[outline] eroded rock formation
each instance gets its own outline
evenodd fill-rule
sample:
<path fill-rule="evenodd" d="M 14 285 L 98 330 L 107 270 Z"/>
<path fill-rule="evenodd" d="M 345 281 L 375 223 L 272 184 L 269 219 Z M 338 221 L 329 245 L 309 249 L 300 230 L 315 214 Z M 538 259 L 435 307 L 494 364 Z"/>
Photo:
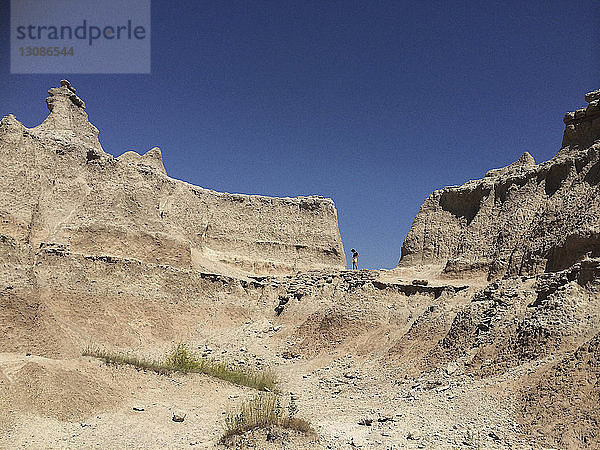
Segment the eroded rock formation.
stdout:
<path fill-rule="evenodd" d="M 338 270 L 344 259 L 331 201 L 315 198 L 280 199 L 216 193 L 167 178 L 159 148 L 142 155 L 130 151 L 115 159 L 103 151 L 74 90 L 66 83 L 49 93 L 50 116 L 41 126 L 28 130 L 9 115 L 1 124 L 0 231 L 0 447 L 92 447 L 189 448 L 197 437 L 215 445 L 222 433 L 223 410 L 247 397 L 248 389 L 198 374 L 159 376 L 130 368 L 107 366 L 81 353 L 85 348 L 106 348 L 110 353 L 162 358 L 178 341 L 229 367 L 272 369 L 281 375 L 283 391 L 297 393 L 302 414 L 318 428 L 320 448 L 338 448 L 343 442 L 367 448 L 396 447 L 457 448 L 476 446 L 487 448 L 599 448 L 600 261 L 596 236 L 598 212 L 598 152 L 596 115 L 573 116 L 560 153 L 552 160 L 538 166 L 527 153 L 511 166 L 489 172 L 485 179 L 438 191 L 424 204 L 405 243 L 401 270 Z M 534 273 L 485 282 L 468 274 L 473 271 L 492 276 Z M 172 428 L 172 410 L 188 410 L 190 419 Z M 252 443 L 255 448 L 272 448 L 274 433 Z M 314 448 L 314 443 L 286 437 L 292 448 Z M 466 276 L 459 281 L 440 278 L 438 268 Z M 304 266 L 295 273 L 257 273 Z"/>
<path fill-rule="evenodd" d="M 273 198 L 263 196 L 219 193 L 167 177 L 160 150 L 155 147 L 142 156 L 130 151 L 116 158 L 103 151 L 98 139 L 98 131 L 88 120 L 84 104 L 68 81 L 63 80 L 60 87 L 50 89 L 47 104 L 51 114 L 42 124 L 32 129 L 26 128 L 11 115 L 3 118 L 0 124 L 0 156 L 3 162 L 0 168 L 0 234 L 6 240 L 28 249 L 23 251 L 32 263 L 37 251 L 50 246 L 74 254 L 121 258 L 181 268 L 198 268 L 218 271 L 220 267 L 234 267 L 250 273 L 274 273 L 306 268 L 345 268 L 345 257 L 337 224 L 337 213 L 332 200 L 320 197 Z"/>
<path fill-rule="evenodd" d="M 489 171 L 483 179 L 470 181 L 461 186 L 451 186 L 433 192 L 422 206 L 402 246 L 400 267 L 421 264 L 441 265 L 447 275 L 483 274 L 492 279 L 509 275 L 528 275 L 564 270 L 587 256 L 600 257 L 600 203 L 599 199 L 600 167 L 600 90 L 585 95 L 588 106 L 565 115 L 566 128 L 561 149 L 554 158 L 537 166 L 529 153 L 524 153 L 518 161 L 504 168 Z"/>

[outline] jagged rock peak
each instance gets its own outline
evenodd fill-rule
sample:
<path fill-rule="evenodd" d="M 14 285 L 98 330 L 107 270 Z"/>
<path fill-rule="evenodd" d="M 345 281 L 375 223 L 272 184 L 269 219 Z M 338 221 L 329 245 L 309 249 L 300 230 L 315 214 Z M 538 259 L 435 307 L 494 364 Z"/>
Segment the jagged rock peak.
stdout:
<path fill-rule="evenodd" d="M 524 152 L 518 160 L 505 167 L 491 170 L 486 173 L 485 176 L 486 178 L 506 175 L 510 175 L 527 170 L 536 166 L 535 160 L 528 152 Z"/>
<path fill-rule="evenodd" d="M 65 79 L 62 79 L 60 82 L 62 87 L 63 86 L 66 87 L 74 93 L 76 92 L 76 89 L 73 87 L 71 85 L 69 81 Z"/>
<path fill-rule="evenodd" d="M 517 161 L 512 163 L 505 168 L 507 172 L 511 172 L 529 169 L 536 166 L 535 160 L 531 154 L 527 152 L 524 152 Z"/>
<path fill-rule="evenodd" d="M 13 114 L 9 114 L 1 119 L 0 124 L 0 128 L 3 128 L 18 127 L 22 128 L 23 126 L 16 118 Z"/>
<path fill-rule="evenodd" d="M 589 92 L 585 95 L 585 100 L 589 104 L 584 108 L 580 108 L 573 112 L 567 112 L 564 117 L 565 129 L 562 146 L 562 148 L 570 147 L 575 148 L 584 148 L 599 140 L 600 134 L 600 89 Z"/>
<path fill-rule="evenodd" d="M 600 100 L 600 89 L 593 91 L 586 94 L 585 95 L 585 101 L 589 103 L 594 102 L 592 101 Z"/>
<path fill-rule="evenodd" d="M 140 165 L 152 168 L 165 175 L 167 174 L 163 163 L 162 154 L 160 148 L 155 147 L 147 151 L 143 156 L 133 151 L 128 151 L 116 158 L 120 163 Z"/>
<path fill-rule="evenodd" d="M 86 105 L 76 94 L 76 89 L 72 87 L 69 81 L 64 79 L 60 81 L 61 86 L 57 88 L 52 88 L 47 91 L 50 96 L 46 100 L 47 105 L 50 112 L 52 112 L 57 102 L 67 101 L 68 100 L 73 103 L 76 107 L 80 108 L 85 109 Z"/>
<path fill-rule="evenodd" d="M 159 147 L 154 147 L 148 151 L 143 155 L 146 160 L 160 162 L 161 166 L 162 164 L 162 155 L 161 151 Z"/>
<path fill-rule="evenodd" d="M 99 132 L 97 128 L 91 124 L 85 111 L 86 106 L 83 100 L 75 94 L 76 90 L 69 81 L 62 79 L 59 86 L 48 90 L 49 97 L 45 100 L 50 113 L 43 123 L 31 131 L 43 138 L 49 139 L 69 148 L 78 148 L 86 155 L 91 155 L 91 160 L 97 160 L 106 155 L 102 149 L 98 139 Z"/>
<path fill-rule="evenodd" d="M 518 165 L 531 166 L 535 165 L 535 160 L 531 154 L 527 152 L 524 152 L 520 158 L 514 163 L 512 164 Z"/>

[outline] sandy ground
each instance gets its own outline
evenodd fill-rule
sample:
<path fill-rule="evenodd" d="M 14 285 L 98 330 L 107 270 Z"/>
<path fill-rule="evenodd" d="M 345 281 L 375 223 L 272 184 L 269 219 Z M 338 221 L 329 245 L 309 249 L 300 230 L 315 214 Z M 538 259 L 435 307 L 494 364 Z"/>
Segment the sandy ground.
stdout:
<path fill-rule="evenodd" d="M 244 366 L 273 368 L 279 376 L 283 399 L 292 391 L 297 398 L 298 416 L 308 420 L 316 432 L 316 438 L 285 432 L 269 442 L 261 432 L 248 433 L 237 447 L 274 448 L 440 448 L 544 448 L 540 440 L 523 429 L 520 390 L 530 377 L 548 368 L 563 356 L 559 352 L 483 377 L 472 374 L 461 360 L 425 367 L 422 358 L 448 331 L 456 312 L 467 306 L 482 281 L 474 279 L 470 288 L 436 298 L 423 294 L 407 295 L 388 289 L 378 290 L 368 283 L 347 293 L 333 276 L 333 281 L 319 284 L 316 293 L 288 303 L 281 317 L 274 314 L 272 306 L 284 288 L 278 287 L 269 297 L 221 298 L 216 307 L 213 300 L 171 306 L 163 311 L 152 309 L 153 314 L 167 316 L 182 307 L 195 319 L 182 322 L 176 339 L 153 339 L 133 349 L 123 345 L 112 348 L 154 358 L 164 354 L 183 336 L 193 350 L 213 358 Z M 107 365 L 91 357 L 46 357 L 13 352 L 0 354 L 0 448 L 154 448 L 215 448 L 224 432 L 224 416 L 256 391 L 198 374 L 159 375 L 130 367 Z M 390 283 L 405 282 L 415 274 L 380 271 L 377 279 Z M 180 423 L 172 421 L 173 411 L 184 411 L 186 419 Z M 130 322 L 144 331 L 149 322 Z M 77 321 L 77 315 L 64 314 L 65 320 Z M 441 285 L 445 280 L 433 278 L 430 285 Z M 471 280 L 456 280 L 455 286 L 463 286 Z M 226 310 L 226 320 L 214 311 Z M 128 311 L 122 303 L 119 310 Z"/>
<path fill-rule="evenodd" d="M 0 363 L 3 375 L 18 384 L 20 371 L 29 366 L 50 372 L 58 371 L 64 375 L 66 383 L 50 382 L 46 379 L 27 389 L 30 396 L 21 404 L 13 404 L 8 411 L 9 429 L 0 442 L 4 448 L 214 448 L 223 431 L 225 412 L 253 393 L 253 389 L 243 388 L 199 374 L 163 376 L 126 367 L 110 366 L 88 357 L 59 361 L 33 356 L 28 357 L 2 353 Z M 283 384 L 298 396 L 299 415 L 311 421 L 320 438 L 312 447 L 337 448 L 460 448 L 471 443 L 490 448 L 527 448 L 527 441 L 519 435 L 510 396 L 502 391 L 502 384 L 511 374 L 492 380 L 476 381 L 465 375 L 395 380 L 392 372 L 373 370 L 368 361 L 358 363 L 350 356 L 333 359 L 326 366 L 311 370 L 315 363 L 292 362 L 279 366 Z M 183 423 L 171 421 L 174 410 L 182 410 L 187 415 Z M 48 395 L 60 397 L 61 405 L 48 405 Z M 361 419 L 372 419 L 371 426 L 360 425 Z M 76 398 L 83 391 L 92 398 Z M 57 412 L 64 420 L 56 419 Z"/>

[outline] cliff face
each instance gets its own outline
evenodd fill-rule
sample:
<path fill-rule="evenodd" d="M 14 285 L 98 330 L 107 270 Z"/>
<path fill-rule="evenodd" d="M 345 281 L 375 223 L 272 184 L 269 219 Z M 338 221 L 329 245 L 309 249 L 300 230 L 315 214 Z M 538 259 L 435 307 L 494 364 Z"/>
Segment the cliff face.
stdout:
<path fill-rule="evenodd" d="M 403 276 L 420 271 L 335 271 L 344 261 L 332 201 L 318 198 L 281 199 L 217 193 L 167 178 L 158 148 L 141 155 L 129 151 L 116 159 L 104 152 L 76 94 L 67 83 L 49 93 L 50 116 L 41 126 L 28 130 L 9 115 L 0 124 L 0 326 L 0 448 L 27 447 L 85 447 L 97 443 L 100 447 L 190 448 L 186 435 L 216 446 L 222 432 L 223 410 L 248 397 L 248 388 L 192 374 L 164 378 L 141 370 L 105 365 L 81 353 L 85 349 L 105 349 L 109 353 L 159 359 L 179 341 L 211 360 L 246 369 L 273 369 L 281 377 L 281 391 L 298 394 L 300 411 L 320 432 L 319 440 L 299 441 L 292 435 L 280 434 L 292 448 L 338 448 L 345 441 L 366 447 L 459 447 L 476 442 L 485 448 L 599 448 L 600 394 L 600 260 L 598 256 L 598 185 L 600 178 L 596 115 L 568 116 L 564 147 L 553 160 L 537 166 L 528 153 L 506 168 L 490 171 L 484 179 L 434 192 L 424 204 L 405 243 L 401 265 L 441 264 L 448 275 L 476 271 L 489 275 L 545 272 L 531 277 L 509 277 L 487 283 L 471 278 L 443 283 L 429 266 L 420 281 Z M 257 276 L 249 272 L 283 272 L 296 267 L 321 265 L 326 269 Z M 176 406 L 191 417 L 174 429 L 169 418 Z M 362 412 L 368 412 L 376 434 L 360 432 Z M 253 446 L 260 448 L 280 445 L 265 436 Z M 135 404 L 150 405 L 141 415 L 131 410 Z M 419 430 L 418 439 L 406 430 Z"/>
<path fill-rule="evenodd" d="M 42 124 L 29 130 L 10 115 L 0 121 L 0 156 L 3 162 L 0 168 L 0 235 L 28 248 L 31 258 L 41 249 L 55 248 L 64 253 L 133 259 L 148 263 L 184 268 L 215 270 L 219 268 L 236 268 L 252 273 L 282 272 L 310 268 L 344 268 L 346 263 L 337 223 L 337 213 L 332 200 L 319 197 L 273 198 L 261 196 L 220 193 L 194 186 L 168 177 L 164 168 L 160 149 L 155 148 L 142 155 L 130 151 L 116 158 L 104 152 L 98 140 L 98 131 L 88 120 L 84 104 L 67 81 L 62 80 L 61 87 L 49 90 L 50 97 L 46 101 L 51 114 Z"/>
<path fill-rule="evenodd" d="M 421 264 L 441 265 L 447 275 L 484 274 L 490 279 L 510 275 L 528 275 L 564 270 L 587 256 L 600 257 L 600 107 L 600 90 L 586 94 L 587 107 L 566 114 L 564 120 L 566 125 L 562 147 L 555 157 L 539 166 L 527 152 L 516 162 L 504 168 L 489 171 L 483 179 L 470 181 L 461 186 L 452 186 L 433 192 L 422 206 L 403 244 L 399 266 L 406 267 Z"/>

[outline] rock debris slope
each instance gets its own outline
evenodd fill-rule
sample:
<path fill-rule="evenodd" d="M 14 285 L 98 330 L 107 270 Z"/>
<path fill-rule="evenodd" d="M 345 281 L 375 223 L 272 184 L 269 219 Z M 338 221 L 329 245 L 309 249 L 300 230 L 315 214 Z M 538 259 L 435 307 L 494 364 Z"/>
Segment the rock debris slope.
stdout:
<path fill-rule="evenodd" d="M 463 276 L 468 273 L 484 275 L 490 280 L 509 275 L 530 275 L 564 270 L 581 260 L 590 252 L 592 257 L 600 257 L 600 201 L 598 195 L 600 179 L 600 91 L 593 91 L 584 96 L 589 106 L 566 114 L 564 120 L 566 127 L 561 149 L 554 158 L 538 165 L 528 153 L 524 153 L 518 161 L 506 167 L 489 171 L 483 179 L 470 181 L 461 186 L 451 186 L 433 192 L 421 207 L 403 244 L 399 266 L 406 267 L 417 264 L 438 265 L 448 276 Z"/>

